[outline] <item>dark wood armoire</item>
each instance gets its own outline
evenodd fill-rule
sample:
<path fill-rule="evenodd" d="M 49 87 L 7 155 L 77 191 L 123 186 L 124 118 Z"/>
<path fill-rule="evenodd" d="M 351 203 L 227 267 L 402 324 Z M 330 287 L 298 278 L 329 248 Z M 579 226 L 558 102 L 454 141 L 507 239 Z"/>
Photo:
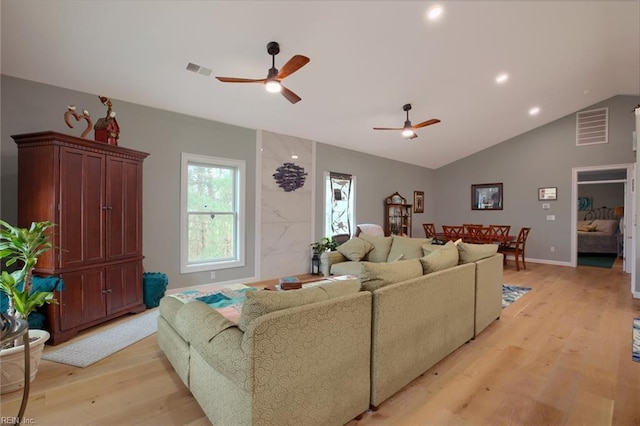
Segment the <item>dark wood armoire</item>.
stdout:
<path fill-rule="evenodd" d="M 122 315 L 145 310 L 142 291 L 142 181 L 143 161 L 149 154 L 142 152 L 54 132 L 49 131 L 12 136 L 18 147 L 18 226 L 27 227 L 34 221 L 50 221 L 56 224 L 51 235 L 53 248 L 39 259 L 35 273 L 42 276 L 58 275 L 64 280 L 64 290 L 56 292 L 57 304 L 46 305 L 48 330 L 51 334 L 50 343 L 54 345 L 67 340 L 79 331 Z"/>

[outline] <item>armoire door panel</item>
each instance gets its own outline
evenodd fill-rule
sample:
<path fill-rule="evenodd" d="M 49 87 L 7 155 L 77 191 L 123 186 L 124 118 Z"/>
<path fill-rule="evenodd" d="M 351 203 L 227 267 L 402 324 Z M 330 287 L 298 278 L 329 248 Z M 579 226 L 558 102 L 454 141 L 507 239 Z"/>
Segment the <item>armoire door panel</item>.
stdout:
<path fill-rule="evenodd" d="M 142 297 L 141 290 L 142 270 L 140 261 L 134 261 L 110 266 L 106 268 L 107 313 L 108 315 L 134 305 L 139 304 Z"/>
<path fill-rule="evenodd" d="M 104 261 L 104 224 L 103 220 L 104 188 L 104 175 L 105 159 L 104 155 L 69 148 L 61 149 L 60 162 L 60 224 L 61 266 L 65 267 L 94 262 Z"/>
<path fill-rule="evenodd" d="M 119 158 L 109 158 L 107 164 L 107 202 L 110 208 L 107 212 L 107 259 L 112 260 L 127 256 L 133 256 L 141 254 L 141 231 L 140 227 L 141 219 L 141 163 Z"/>
<path fill-rule="evenodd" d="M 104 268 L 95 269 L 61 274 L 61 277 L 64 283 L 64 289 L 59 293 L 60 325 L 60 330 L 65 330 L 70 329 L 91 321 L 104 317 L 106 313 L 105 302 L 105 283 Z"/>

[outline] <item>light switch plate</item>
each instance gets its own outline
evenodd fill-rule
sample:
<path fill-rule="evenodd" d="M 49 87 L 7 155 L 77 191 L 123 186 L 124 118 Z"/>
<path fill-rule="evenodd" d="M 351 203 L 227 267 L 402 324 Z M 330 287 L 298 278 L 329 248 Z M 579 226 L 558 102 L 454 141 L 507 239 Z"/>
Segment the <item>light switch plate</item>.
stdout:
<path fill-rule="evenodd" d="M 555 221 L 555 215 L 547 215 L 546 218 L 547 221 Z"/>
<path fill-rule="evenodd" d="M 543 203 L 542 206 L 542 208 L 546 210 L 550 209 L 550 203 Z"/>

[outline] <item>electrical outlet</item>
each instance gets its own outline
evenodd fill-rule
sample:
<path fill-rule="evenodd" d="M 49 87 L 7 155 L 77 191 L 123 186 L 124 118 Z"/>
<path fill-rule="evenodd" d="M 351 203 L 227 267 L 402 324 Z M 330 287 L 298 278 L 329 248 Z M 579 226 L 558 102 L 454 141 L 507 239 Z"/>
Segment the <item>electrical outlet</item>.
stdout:
<path fill-rule="evenodd" d="M 542 205 L 542 209 L 548 210 L 549 208 L 550 210 L 550 203 L 543 203 Z"/>
<path fill-rule="evenodd" d="M 555 247 L 553 246 L 551 246 L 550 249 L 551 252 L 555 252 Z"/>
<path fill-rule="evenodd" d="M 216 272 L 214 271 L 212 272 L 210 272 L 210 279 L 215 279 L 216 277 Z"/>
<path fill-rule="evenodd" d="M 549 221 L 555 221 L 555 215 L 546 215 L 546 220 Z"/>

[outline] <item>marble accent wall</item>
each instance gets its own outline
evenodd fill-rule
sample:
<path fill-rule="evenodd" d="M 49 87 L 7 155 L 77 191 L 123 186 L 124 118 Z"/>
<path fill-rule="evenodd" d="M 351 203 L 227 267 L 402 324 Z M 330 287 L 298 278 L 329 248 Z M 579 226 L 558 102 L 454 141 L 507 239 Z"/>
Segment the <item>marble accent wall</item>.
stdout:
<path fill-rule="evenodd" d="M 314 177 L 313 141 L 265 131 L 261 131 L 261 135 L 258 139 L 261 160 L 260 165 L 261 186 L 260 190 L 261 226 L 260 253 L 260 279 L 267 279 L 310 272 L 310 244 L 313 240 L 313 199 Z M 286 162 L 290 162 L 303 167 L 307 174 L 304 186 L 291 192 L 286 192 L 278 186 L 273 176 L 277 168 Z M 291 159 L 293 154 L 297 155 L 298 159 Z"/>

